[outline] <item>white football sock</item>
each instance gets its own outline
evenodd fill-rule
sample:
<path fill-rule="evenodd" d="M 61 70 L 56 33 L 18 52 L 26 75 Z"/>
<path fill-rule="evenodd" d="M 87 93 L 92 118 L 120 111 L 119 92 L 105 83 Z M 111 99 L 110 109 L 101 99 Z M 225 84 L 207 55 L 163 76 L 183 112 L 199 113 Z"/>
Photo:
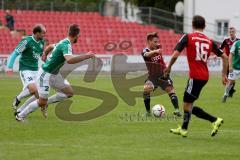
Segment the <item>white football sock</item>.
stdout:
<path fill-rule="evenodd" d="M 227 96 L 229 95 L 229 92 L 233 86 L 233 84 L 228 84 L 225 89 L 225 91 L 224 95 Z"/>
<path fill-rule="evenodd" d="M 27 99 L 23 105 L 18 109 L 17 108 L 17 112 L 20 112 L 24 110 L 29 104 L 37 99 L 34 95 L 32 96 L 28 99 Z"/>
<path fill-rule="evenodd" d="M 36 100 L 32 102 L 26 107 L 25 108 L 25 109 L 18 114 L 19 117 L 24 118 L 29 114 L 33 112 L 39 107 L 38 102 L 37 100 Z"/>
<path fill-rule="evenodd" d="M 30 95 L 29 89 L 26 87 L 25 88 L 22 92 L 21 90 L 21 92 L 17 97 L 17 98 L 19 101 L 24 98 Z"/>
<path fill-rule="evenodd" d="M 61 92 L 57 92 L 57 93 L 53 95 L 49 98 L 47 103 L 50 104 L 58 102 L 63 100 L 67 98 L 68 98 L 67 95 Z"/>

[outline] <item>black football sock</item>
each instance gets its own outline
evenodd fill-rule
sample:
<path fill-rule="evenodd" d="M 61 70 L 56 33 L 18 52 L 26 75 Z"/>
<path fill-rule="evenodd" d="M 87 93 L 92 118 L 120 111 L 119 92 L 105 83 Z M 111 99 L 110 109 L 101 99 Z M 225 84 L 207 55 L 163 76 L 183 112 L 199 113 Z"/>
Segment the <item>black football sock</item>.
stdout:
<path fill-rule="evenodd" d="M 234 93 L 235 89 L 234 90 L 235 84 L 235 82 L 234 82 L 231 89 L 230 88 L 229 95 L 232 95 Z"/>
<path fill-rule="evenodd" d="M 192 110 L 192 114 L 193 114 L 199 118 L 201 118 L 207 120 L 211 122 L 215 122 L 217 119 L 217 118 L 209 114 L 199 107 L 195 106 L 194 106 Z"/>
<path fill-rule="evenodd" d="M 145 107 L 147 112 L 150 112 L 150 94 L 149 93 L 145 93 L 144 91 L 143 96 Z"/>
<path fill-rule="evenodd" d="M 179 109 L 178 99 L 175 93 L 170 93 L 169 96 L 173 105 L 175 109 Z"/>
<path fill-rule="evenodd" d="M 182 125 L 182 129 L 187 130 L 188 129 L 188 125 L 191 117 L 191 112 L 189 111 L 184 111 L 184 117 Z"/>

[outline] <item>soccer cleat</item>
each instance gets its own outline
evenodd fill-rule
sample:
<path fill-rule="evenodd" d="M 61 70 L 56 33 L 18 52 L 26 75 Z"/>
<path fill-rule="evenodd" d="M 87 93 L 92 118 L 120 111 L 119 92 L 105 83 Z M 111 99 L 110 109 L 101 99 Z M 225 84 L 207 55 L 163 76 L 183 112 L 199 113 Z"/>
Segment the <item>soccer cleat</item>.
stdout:
<path fill-rule="evenodd" d="M 15 110 L 17 110 L 18 105 L 22 102 L 20 101 L 19 101 L 17 97 L 15 97 L 12 104 L 12 108 Z"/>
<path fill-rule="evenodd" d="M 146 117 L 151 117 L 152 115 L 150 111 L 148 111 L 143 115 Z"/>
<path fill-rule="evenodd" d="M 225 103 L 227 99 L 228 96 L 226 95 L 225 94 L 222 98 L 222 103 Z"/>
<path fill-rule="evenodd" d="M 25 122 L 25 118 L 21 117 L 18 116 L 18 113 L 15 117 L 15 119 L 19 122 Z"/>
<path fill-rule="evenodd" d="M 43 107 L 41 107 L 41 111 L 44 118 L 47 118 L 48 114 L 47 110 L 48 112 L 48 105 L 47 105 Z"/>
<path fill-rule="evenodd" d="M 232 98 L 234 93 L 237 91 L 234 89 L 233 90 L 229 92 L 229 96 L 228 97 Z"/>
<path fill-rule="evenodd" d="M 188 134 L 187 130 L 183 130 L 180 125 L 178 128 L 174 129 L 170 129 L 170 132 L 174 134 L 181 135 L 183 137 L 187 137 L 187 132 Z"/>
<path fill-rule="evenodd" d="M 174 111 L 173 114 L 174 115 L 178 117 L 181 117 L 183 115 L 181 113 L 178 109 Z"/>
<path fill-rule="evenodd" d="M 15 111 L 14 113 L 14 117 L 15 116 L 21 112 Z"/>
<path fill-rule="evenodd" d="M 224 122 L 222 118 L 217 118 L 217 120 L 216 121 L 212 123 L 213 127 L 213 129 L 211 133 L 211 135 L 212 137 L 216 135 L 218 131 L 218 130 L 220 127 Z"/>

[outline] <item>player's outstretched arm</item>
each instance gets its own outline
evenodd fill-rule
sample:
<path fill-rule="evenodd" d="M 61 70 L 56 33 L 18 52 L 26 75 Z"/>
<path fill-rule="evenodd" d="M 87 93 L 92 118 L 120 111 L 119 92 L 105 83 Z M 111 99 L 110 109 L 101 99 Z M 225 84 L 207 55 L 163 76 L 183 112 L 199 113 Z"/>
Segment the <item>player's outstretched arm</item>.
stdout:
<path fill-rule="evenodd" d="M 162 49 L 158 49 L 156 50 L 155 50 L 144 53 L 144 57 L 152 57 L 156 55 L 157 54 L 162 54 Z"/>
<path fill-rule="evenodd" d="M 10 56 L 7 66 L 8 69 L 13 69 L 13 66 L 15 61 L 18 55 L 19 57 L 20 54 L 14 50 Z"/>
<path fill-rule="evenodd" d="M 80 55 L 76 56 L 72 55 L 66 55 L 64 56 L 66 60 L 67 63 L 69 64 L 73 64 L 78 63 L 87 59 L 94 58 L 95 58 L 95 55 L 90 52 L 87 53 L 89 54 L 84 55 Z"/>

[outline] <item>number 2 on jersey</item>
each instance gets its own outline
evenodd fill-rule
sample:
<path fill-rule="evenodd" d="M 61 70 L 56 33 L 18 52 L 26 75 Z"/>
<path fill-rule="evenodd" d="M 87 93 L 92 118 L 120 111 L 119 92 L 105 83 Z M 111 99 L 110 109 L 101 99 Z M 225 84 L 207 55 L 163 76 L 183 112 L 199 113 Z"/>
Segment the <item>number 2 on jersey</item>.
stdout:
<path fill-rule="evenodd" d="M 209 48 L 209 44 L 205 43 L 195 42 L 196 50 L 196 61 L 202 61 L 207 62 L 208 55 L 208 51 L 207 51 Z"/>

